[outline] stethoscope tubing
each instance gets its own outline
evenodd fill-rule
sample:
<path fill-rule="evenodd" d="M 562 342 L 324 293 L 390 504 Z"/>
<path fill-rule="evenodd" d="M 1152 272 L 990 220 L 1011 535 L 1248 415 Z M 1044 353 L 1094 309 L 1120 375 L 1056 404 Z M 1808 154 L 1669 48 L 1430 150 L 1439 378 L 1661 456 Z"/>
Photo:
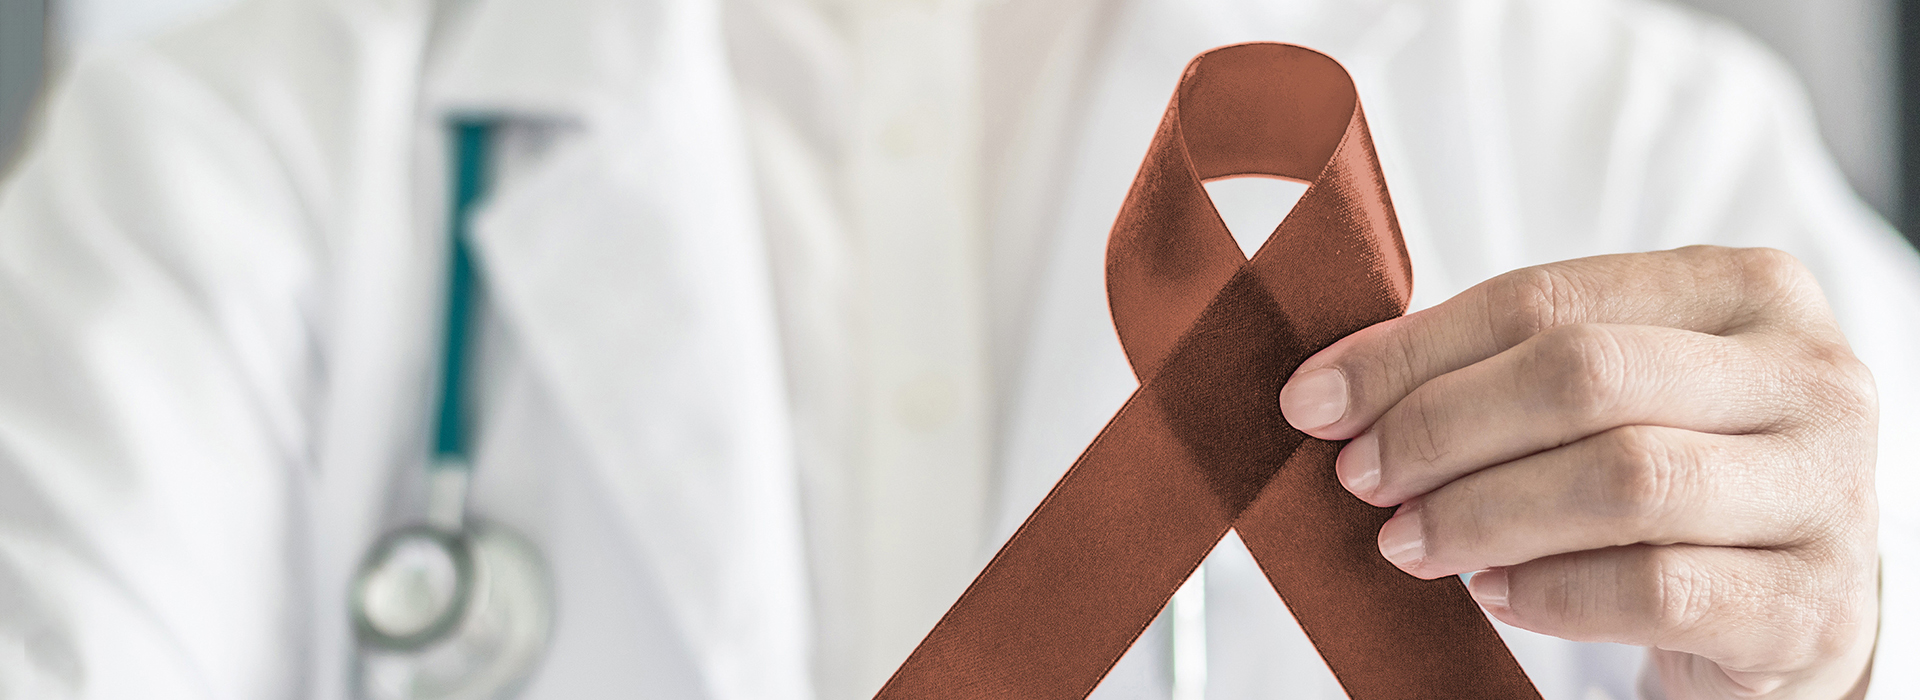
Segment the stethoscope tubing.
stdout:
<path fill-rule="evenodd" d="M 438 396 L 434 406 L 433 452 L 427 464 L 429 490 L 426 521 L 387 532 L 368 552 L 351 587 L 349 603 L 359 650 L 362 694 L 378 698 L 493 699 L 510 694 L 526 679 L 547 645 L 553 606 L 546 565 L 529 541 L 496 524 L 476 522 L 465 515 L 472 464 L 472 424 L 467 390 L 478 277 L 470 235 L 474 211 L 486 197 L 491 181 L 491 147 L 499 132 L 499 119 L 461 116 L 448 120 L 451 194 L 447 222 L 449 255 Z M 437 615 L 418 628 L 395 633 L 374 621 L 368 594 L 376 578 L 399 575 L 385 571 L 400 547 L 432 547 L 445 554 L 454 577 L 451 597 Z M 480 665 L 447 662 L 463 654 L 476 656 Z"/>

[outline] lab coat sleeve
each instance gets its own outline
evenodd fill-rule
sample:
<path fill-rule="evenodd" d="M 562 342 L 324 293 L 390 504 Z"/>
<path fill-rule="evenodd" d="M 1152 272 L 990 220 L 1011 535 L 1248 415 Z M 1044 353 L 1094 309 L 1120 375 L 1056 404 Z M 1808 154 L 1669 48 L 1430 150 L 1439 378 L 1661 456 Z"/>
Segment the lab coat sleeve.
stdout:
<path fill-rule="evenodd" d="M 54 94 L 29 152 L 0 189 L 0 698 L 269 698 L 298 693 L 299 572 L 290 513 L 308 448 L 304 436 L 314 368 L 313 238 L 301 219 L 302 208 L 267 139 L 203 81 L 155 52 L 130 49 L 80 60 Z"/>
<path fill-rule="evenodd" d="M 1615 130 L 1615 162 L 1646 163 L 1645 169 L 1617 180 L 1631 185 L 1631 213 L 1615 213 L 1617 220 L 1639 220 L 1645 236 L 1633 246 L 1653 250 L 1694 243 L 1777 247 L 1797 256 L 1818 280 L 1855 353 L 1873 370 L 1879 398 L 1880 422 L 1877 474 L 1882 562 L 1881 627 L 1870 700 L 1920 697 L 1920 667 L 1906 661 L 1920 658 L 1920 366 L 1920 263 L 1911 247 L 1853 193 L 1824 148 L 1805 94 L 1788 67 L 1753 41 L 1723 25 L 1694 18 L 1668 22 L 1670 10 L 1630 1 L 1627 6 L 1656 16 L 1652 31 L 1683 35 L 1667 45 L 1692 47 L 1668 57 L 1691 68 L 1659 71 L 1657 98 L 1634 102 L 1657 127 L 1636 138 L 1629 127 Z M 1824 465 L 1807 463 L 1806 470 L 1818 472 Z"/>

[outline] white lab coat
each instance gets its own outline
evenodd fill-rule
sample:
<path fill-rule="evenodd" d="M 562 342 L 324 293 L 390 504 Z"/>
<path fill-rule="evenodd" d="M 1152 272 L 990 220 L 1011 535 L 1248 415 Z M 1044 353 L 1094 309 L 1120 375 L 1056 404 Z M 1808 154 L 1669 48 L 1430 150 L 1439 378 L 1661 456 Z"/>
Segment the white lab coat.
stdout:
<path fill-rule="evenodd" d="M 418 514 L 443 260 L 442 117 L 461 109 L 510 113 L 557 133 L 491 200 L 475 234 L 489 281 L 486 405 L 474 508 L 531 536 L 552 563 L 558 589 L 556 640 L 527 697 L 848 698 L 872 689 L 817 681 L 836 650 L 817 641 L 792 429 L 752 148 L 743 126 L 717 0 L 482 0 L 468 25 L 440 19 L 420 0 L 261 0 L 185 32 L 81 59 L 58 90 L 27 158 L 0 191 L 0 695 L 182 698 L 347 697 L 352 654 L 344 590 L 359 556 L 384 527 Z M 1210 46 L 1250 39 L 1292 40 L 1330 52 L 1354 72 L 1415 263 L 1416 306 L 1430 305 L 1503 270 L 1568 257 L 1705 242 L 1783 247 L 1811 265 L 1881 387 L 1884 607 L 1874 698 L 1920 695 L 1920 633 L 1920 448 L 1912 433 L 1920 380 L 1908 358 L 1920 339 L 1920 265 L 1848 191 L 1817 142 L 1800 94 L 1778 64 L 1729 29 L 1641 0 L 1405 0 L 1298 2 L 1140 0 L 1103 6 L 1069 149 L 1027 223 L 1047 239 L 1031 253 L 997 445 L 993 545 L 1027 512 L 1133 387 L 1105 314 L 1100 259 L 1105 233 L 1184 61 Z M 1337 689 L 1243 555 L 1229 548 L 1209 562 L 1210 698 L 1338 697 Z M 1506 632 L 1547 698 L 1630 697 L 1638 651 Z M 1099 692 L 1109 697 L 1165 697 L 1164 634 L 1156 627 Z"/>

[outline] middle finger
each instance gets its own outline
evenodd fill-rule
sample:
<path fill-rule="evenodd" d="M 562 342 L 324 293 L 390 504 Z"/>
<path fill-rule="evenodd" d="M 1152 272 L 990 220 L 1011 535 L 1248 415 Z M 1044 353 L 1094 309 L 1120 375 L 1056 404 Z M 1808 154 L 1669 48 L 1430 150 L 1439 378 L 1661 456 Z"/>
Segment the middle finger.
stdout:
<path fill-rule="evenodd" d="M 1583 324 L 1552 329 L 1489 359 L 1436 378 L 1418 387 L 1342 450 L 1336 466 L 1341 482 L 1355 495 L 1376 506 L 1395 505 L 1486 466 L 1506 462 L 1623 425 L 1654 425 L 1725 434 L 1741 434 L 1771 429 L 1787 418 L 1785 388 L 1756 348 L 1742 340 L 1662 327 Z"/>

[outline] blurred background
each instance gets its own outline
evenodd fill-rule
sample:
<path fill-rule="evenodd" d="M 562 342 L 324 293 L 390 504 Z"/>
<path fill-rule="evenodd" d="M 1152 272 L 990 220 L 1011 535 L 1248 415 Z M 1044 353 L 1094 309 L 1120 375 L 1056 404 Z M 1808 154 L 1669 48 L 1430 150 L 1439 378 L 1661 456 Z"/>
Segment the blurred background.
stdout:
<path fill-rule="evenodd" d="M 1740 25 L 1771 46 L 1798 71 L 1813 100 L 1823 135 L 1850 181 L 1865 200 L 1901 228 L 1910 241 L 1920 242 L 1920 0 L 1681 0 L 1687 4 Z M 46 74 L 76 47 L 140 37 L 216 11 L 238 0 L 0 0 L 0 168 L 13 160 L 24 132 L 32 127 L 33 106 L 44 85 Z"/>

